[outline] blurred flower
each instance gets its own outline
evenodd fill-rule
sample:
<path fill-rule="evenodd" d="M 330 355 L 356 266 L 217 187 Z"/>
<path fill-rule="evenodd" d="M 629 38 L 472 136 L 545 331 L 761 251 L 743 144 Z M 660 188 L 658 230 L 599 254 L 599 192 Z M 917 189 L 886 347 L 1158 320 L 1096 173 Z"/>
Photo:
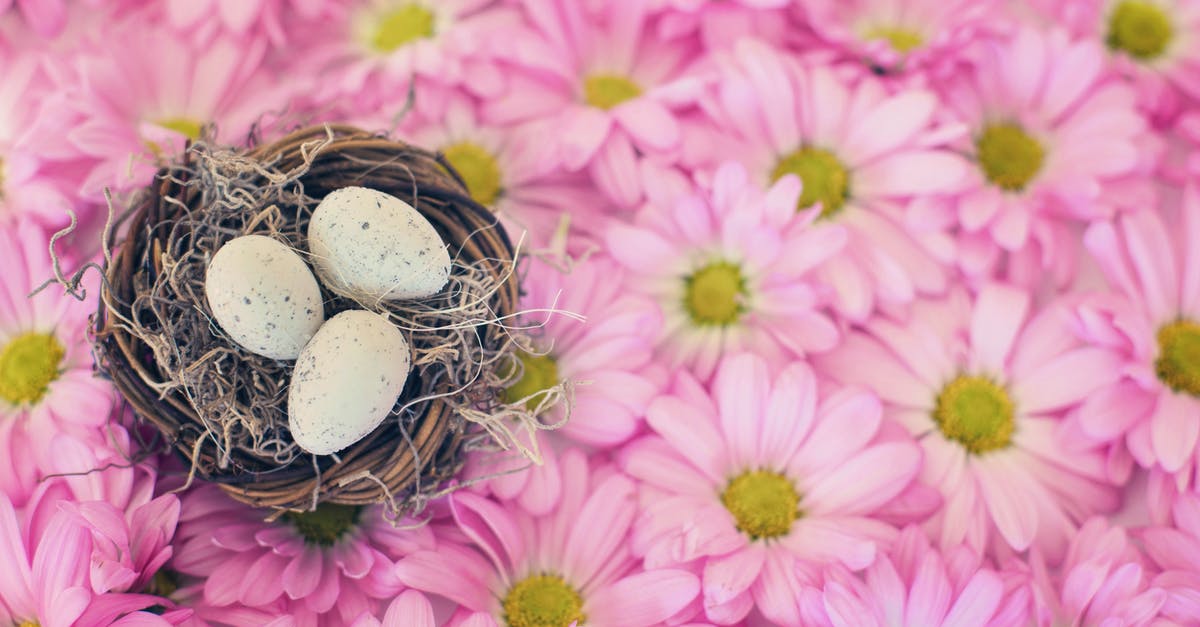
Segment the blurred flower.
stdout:
<path fill-rule="evenodd" d="M 879 319 L 848 335 L 838 349 L 814 359 L 820 371 L 840 383 L 861 385 L 876 392 L 887 404 L 887 414 L 918 437 L 925 454 L 921 480 L 941 491 L 946 504 L 928 525 L 944 549 L 964 543 L 976 551 L 1003 555 L 1035 546 L 1057 564 L 1076 525 L 1092 514 L 1112 511 L 1117 505 L 1116 494 L 1107 483 L 1104 444 L 1065 430 L 1062 416 L 1119 376 L 1120 359 L 1113 351 L 1082 345 L 1069 334 L 1065 309 L 1050 305 L 1029 319 L 1030 294 L 1010 286 L 989 283 L 972 299 L 956 289 L 943 301 L 915 303 L 907 324 Z"/>
<path fill-rule="evenodd" d="M 383 505 L 360 507 L 325 503 L 308 512 L 287 512 L 274 522 L 264 522 L 264 512 L 235 501 L 210 484 L 196 488 L 184 495 L 175 553 L 167 568 L 187 578 L 199 578 L 203 583 L 203 603 L 218 607 L 239 605 L 266 610 L 276 609 L 307 621 L 316 621 L 323 625 L 349 623 L 365 611 L 373 613 L 382 599 L 390 599 L 404 588 L 392 573 L 395 559 L 417 550 L 433 548 L 433 533 L 413 520 L 391 521 L 385 518 Z"/>
<path fill-rule="evenodd" d="M 961 545 L 942 554 L 930 547 L 928 539 L 917 526 L 904 529 L 891 552 L 881 556 L 861 574 L 856 575 L 836 566 L 827 574 L 821 589 L 805 587 L 802 607 L 810 612 L 805 624 L 844 627 L 919 627 L 960 626 L 1017 627 L 1031 624 L 1029 610 L 1032 599 L 1031 589 L 1021 580 L 1013 580 L 987 565 L 976 553 Z"/>
<path fill-rule="evenodd" d="M 668 367 L 688 366 L 702 379 L 708 378 L 722 355 L 749 349 L 773 361 L 833 348 L 839 332 L 822 307 L 827 300 L 824 289 L 814 278 L 812 268 L 836 258 L 847 238 L 843 226 L 816 222 L 817 210 L 795 212 L 796 200 L 801 193 L 799 179 L 790 175 L 763 192 L 738 163 L 723 164 L 713 177 L 711 189 L 678 198 L 669 206 L 648 205 L 639 212 L 632 225 L 616 224 L 607 232 L 607 250 L 628 272 L 630 291 L 649 297 L 650 306 L 660 311 L 665 324 L 657 344 Z"/>
<path fill-rule="evenodd" d="M 639 627 L 659 624 L 687 608 L 700 589 L 695 576 L 685 571 L 666 568 L 641 569 L 629 551 L 627 537 L 636 512 L 633 481 L 609 468 L 590 469 L 582 452 L 572 449 L 563 454 L 560 465 L 564 497 L 554 510 L 542 516 L 532 515 L 514 502 L 497 502 L 463 490 L 450 496 L 450 505 L 458 531 L 470 541 L 470 547 L 439 538 L 437 549 L 415 553 L 399 561 L 395 572 L 406 585 L 448 598 L 462 608 L 449 625 L 464 625 L 481 619 L 470 614 L 483 613 L 510 627 L 567 626 L 575 622 L 600 627 Z"/>
<path fill-rule="evenodd" d="M 1163 215 L 1151 208 L 1123 215 L 1116 222 L 1093 224 L 1083 239 L 1118 295 L 1094 298 L 1080 309 L 1082 327 L 1092 343 L 1122 352 L 1123 359 L 1118 368 L 1121 378 L 1092 396 L 1080 411 L 1081 426 L 1094 437 L 1116 437 L 1126 432 L 1129 451 L 1143 467 L 1159 467 L 1175 476 L 1180 488 L 1196 485 L 1197 446 L 1200 440 L 1200 257 L 1200 194 L 1194 184 L 1184 190 L 1182 203 L 1176 212 L 1165 206 Z"/>
<path fill-rule="evenodd" d="M 621 467 L 644 483 L 642 499 L 646 507 L 633 530 L 632 545 L 649 567 L 682 566 L 702 574 L 704 609 L 708 620 L 721 624 L 736 624 L 754 607 L 775 624 L 802 625 L 797 591 L 807 573 L 814 575 L 823 564 L 840 563 L 852 570 L 864 569 L 874 561 L 880 545 L 895 539 L 895 528 L 871 516 L 906 490 L 921 468 L 921 450 L 909 439 L 875 442 L 881 426 L 880 402 L 871 394 L 845 388 L 818 400 L 816 377 L 804 363 L 793 364 L 773 378 L 763 359 L 748 353 L 723 359 L 709 393 L 687 374 L 678 375 L 672 395 L 657 398 L 647 411 L 647 423 L 655 434 L 635 441 L 620 452 Z"/>
<path fill-rule="evenodd" d="M 1139 534 L 1145 548 L 1145 553 L 1162 572 L 1153 579 L 1153 586 L 1167 590 L 1167 598 L 1162 607 L 1162 613 L 1184 624 L 1200 616 L 1200 560 L 1195 559 L 1200 555 L 1200 495 L 1190 493 L 1179 496 L 1173 506 L 1170 524 L 1146 529 Z"/>

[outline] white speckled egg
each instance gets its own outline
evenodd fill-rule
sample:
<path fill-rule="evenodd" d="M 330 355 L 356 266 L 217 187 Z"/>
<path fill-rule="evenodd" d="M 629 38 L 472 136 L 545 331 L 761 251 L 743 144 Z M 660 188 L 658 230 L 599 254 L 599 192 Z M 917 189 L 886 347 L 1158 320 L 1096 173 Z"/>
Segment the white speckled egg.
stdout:
<path fill-rule="evenodd" d="M 323 303 L 318 283 L 307 265 L 295 251 L 277 240 L 262 235 L 248 235 L 235 238 L 225 243 L 213 256 L 206 271 L 205 292 L 213 315 L 219 325 L 230 338 L 247 350 L 269 358 L 285 360 L 295 359 L 324 321 Z"/>
<path fill-rule="evenodd" d="M 447 282 L 450 270 L 450 258 L 445 244 L 429 221 L 405 201 L 380 191 L 361 187 L 345 187 L 329 193 L 315 209 L 308 227 L 309 247 L 317 273 L 328 289 L 366 304 L 380 300 L 399 300 L 423 298 L 437 293 Z"/>
<path fill-rule="evenodd" d="M 289 428 L 295 442 L 308 453 L 324 455 L 344 449 L 372 432 L 392 410 L 406 382 L 410 364 L 410 347 L 399 329 L 382 316 L 364 310 L 349 310 L 338 314 L 326 322 L 303 350 L 293 370 L 288 399 Z"/>

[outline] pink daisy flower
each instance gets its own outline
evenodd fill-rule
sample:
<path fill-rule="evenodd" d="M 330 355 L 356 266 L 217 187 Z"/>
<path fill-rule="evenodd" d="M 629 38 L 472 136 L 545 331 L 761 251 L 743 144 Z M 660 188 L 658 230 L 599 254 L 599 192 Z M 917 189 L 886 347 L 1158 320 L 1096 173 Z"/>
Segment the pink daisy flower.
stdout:
<path fill-rule="evenodd" d="M 1000 26 L 998 4 L 993 0 L 819 0 L 796 5 L 806 25 L 816 36 L 849 56 L 886 72 L 914 73 L 927 70 L 940 75 L 952 69 L 954 64 L 963 61 L 963 54 L 976 39 Z"/>
<path fill-rule="evenodd" d="M 1033 598 L 1028 586 L 991 568 L 973 551 L 961 546 L 942 554 L 930 547 L 928 539 L 917 526 L 904 528 L 891 552 L 882 555 L 858 576 L 838 567 L 828 573 L 822 589 L 804 588 L 805 609 L 810 612 L 805 624 L 844 627 L 899 626 L 908 627 L 969 626 L 1018 627 L 1030 624 L 1029 608 Z"/>
<path fill-rule="evenodd" d="M 0 136 L 0 223 L 6 223 L 19 216 L 29 217 L 43 223 L 65 225 L 68 210 L 76 208 L 69 195 L 79 185 L 72 169 L 57 160 L 71 155 L 62 153 L 61 125 L 70 122 L 61 115 L 61 97 L 57 97 L 41 65 L 45 59 L 39 53 L 9 49 L 0 46 Z"/>
<path fill-rule="evenodd" d="M 352 97 L 354 111 L 360 114 L 382 109 L 395 110 L 404 101 L 407 89 L 415 82 L 417 93 L 423 93 L 426 85 L 453 85 L 491 98 L 505 89 L 506 77 L 495 62 L 497 37 L 510 35 L 520 22 L 519 13 L 511 7 L 489 0 L 346 0 L 332 7 L 332 16 L 297 28 L 296 40 L 303 41 L 306 49 L 296 61 L 331 79 L 314 86 L 319 102 L 337 104 L 338 99 Z M 421 111 L 435 112 L 436 105 L 418 98 L 416 104 Z"/>
<path fill-rule="evenodd" d="M 873 77 L 841 78 L 837 67 L 802 65 L 795 59 L 756 41 L 743 39 L 732 51 L 714 56 L 718 74 L 717 86 L 702 103 L 710 121 L 688 131 L 687 161 L 699 167 L 710 167 L 733 157 L 746 165 L 752 180 L 768 185 L 790 174 L 800 176 L 804 187 L 795 208 L 817 207 L 825 222 L 844 226 L 849 237 L 843 254 L 827 261 L 821 271 L 835 291 L 838 311 L 858 321 L 866 317 L 878 302 L 893 305 L 908 302 L 917 293 L 943 292 L 948 273 L 933 255 L 933 250 L 946 260 L 953 259 L 953 242 L 940 225 L 905 219 L 904 209 L 914 197 L 920 197 L 922 206 L 944 202 L 943 196 L 958 189 L 967 176 L 968 163 L 945 146 L 961 130 L 957 126 L 934 124 L 938 98 L 926 90 L 907 89 L 890 96 Z"/>
<path fill-rule="evenodd" d="M 485 116 L 496 121 L 542 119 L 554 130 L 563 166 L 570 171 L 586 170 L 597 186 L 618 205 L 631 208 L 643 198 L 638 169 L 642 154 L 662 155 L 678 146 L 681 131 L 672 108 L 689 100 L 696 91 L 696 82 L 681 80 L 682 70 L 698 51 L 684 42 L 664 42 L 652 34 L 645 0 L 633 0 L 617 3 L 595 3 L 594 11 L 573 0 L 523 0 L 531 32 L 510 36 L 505 54 L 515 67 L 507 94 L 486 106 Z"/>
<path fill-rule="evenodd" d="M 173 552 L 170 542 L 174 535 L 180 509 L 179 500 L 173 495 L 162 495 L 126 513 L 106 501 L 64 502 L 61 508 L 74 514 L 92 535 L 91 582 L 96 592 L 145 590 L 161 567 L 169 560 Z"/>
<path fill-rule="evenodd" d="M 439 538 L 437 549 L 413 553 L 399 562 L 395 572 L 407 586 L 448 598 L 461 608 L 449 625 L 484 624 L 480 613 L 507 627 L 566 627 L 576 623 L 599 627 L 635 627 L 657 625 L 686 609 L 700 590 L 695 576 L 685 571 L 667 568 L 641 570 L 629 550 L 627 538 L 636 513 L 635 483 L 607 466 L 590 470 L 584 453 L 573 449 L 564 453 L 560 464 L 563 497 L 552 513 L 533 515 L 514 503 L 499 503 L 466 491 L 453 494 L 448 501 L 458 530 L 470 543 L 470 547 Z"/>
<path fill-rule="evenodd" d="M 43 627 L 100 626 L 164 626 L 177 624 L 189 616 L 188 611 L 168 611 L 159 616 L 144 610 L 156 606 L 169 606 L 169 602 L 159 597 L 144 594 L 108 593 L 94 591 L 89 557 L 93 551 L 92 536 L 87 526 L 80 524 L 71 511 L 48 511 L 35 502 L 28 511 L 16 511 L 6 494 L 0 492 L 0 564 L 4 564 L 4 577 L 0 578 L 0 622 L 13 625 L 39 625 Z"/>
<path fill-rule="evenodd" d="M 400 132 L 416 144 L 441 153 L 463 178 L 473 200 L 496 211 L 507 226 L 514 241 L 524 231 L 530 235 L 524 246 L 537 249 L 551 246 L 565 223 L 576 234 L 597 233 L 608 202 L 589 185 L 585 175 L 563 172 L 559 167 L 554 142 L 546 142 L 547 133 L 552 132 L 545 123 L 506 125 L 491 124 L 481 118 L 475 99 L 460 93 L 452 93 L 447 97 L 433 96 L 445 102 L 433 115 L 414 116 L 413 121 L 406 120 Z M 431 91 L 425 88 L 418 97 L 423 98 Z"/>
<path fill-rule="evenodd" d="M 1146 138 L 1146 123 L 1135 107 L 1136 92 L 1106 71 L 1103 51 L 1096 41 L 1071 41 L 1061 30 L 1045 32 L 1030 27 L 1019 29 L 1008 43 L 986 46 L 975 73 L 946 90 L 946 102 L 958 111 L 971 130 L 958 141 L 957 148 L 971 160 L 971 185 L 957 203 L 957 220 L 964 232 L 959 239 L 962 267 L 974 275 L 989 270 L 1001 252 L 1035 255 L 1034 267 L 1047 268 L 1072 255 L 1077 237 L 1063 228 L 1070 223 L 1110 216 L 1120 208 L 1141 206 L 1154 200 L 1149 180 L 1156 140 Z"/>
<path fill-rule="evenodd" d="M 389 599 L 403 589 L 392 573 L 395 559 L 415 550 L 433 548 L 433 532 L 411 520 L 397 521 L 395 526 L 385 517 L 383 506 L 360 507 L 322 504 L 313 512 L 286 513 L 274 522 L 263 522 L 264 512 L 234 501 L 212 486 L 201 486 L 184 495 L 175 555 L 168 567 L 175 573 L 204 580 L 203 596 L 205 604 L 282 610 L 307 623 L 342 624 L 350 622 L 365 611 L 374 612 L 381 599 Z"/>
<path fill-rule="evenodd" d="M 956 290 L 941 301 L 914 303 L 910 321 L 903 326 L 881 318 L 848 335 L 838 349 L 815 359 L 820 371 L 840 382 L 865 386 L 885 400 L 888 415 L 917 437 L 925 453 L 921 481 L 940 490 L 946 505 L 928 524 L 944 549 L 965 543 L 975 551 L 991 551 L 999 555 L 1035 546 L 1057 563 L 1078 523 L 1094 513 L 1111 511 L 1117 506 L 1117 494 L 1106 484 L 1105 451 L 1087 438 L 1067 432 L 1062 416 L 1119 376 L 1119 358 L 1109 350 L 1086 346 L 1072 340 L 1063 307 L 1047 307 L 1029 319 L 1030 294 L 1009 286 L 989 283 L 972 299 Z"/>
<path fill-rule="evenodd" d="M 1074 32 L 1102 44 L 1107 48 L 1118 71 L 1132 79 L 1142 103 L 1161 121 L 1168 121 L 1200 99 L 1200 3 L 1196 0 L 1077 0 L 1068 2 L 1042 2 L 1042 8 L 1055 22 L 1071 24 Z"/>
<path fill-rule="evenodd" d="M 123 189 L 147 183 L 162 160 L 180 153 L 186 140 L 199 138 L 204 125 L 215 124 L 220 142 L 241 143 L 252 124 L 259 122 L 264 115 L 287 108 L 289 95 L 260 69 L 266 46 L 263 40 L 238 41 L 224 36 L 197 43 L 162 29 L 146 27 L 135 13 L 129 20 L 106 27 L 105 38 L 123 41 L 121 46 L 105 45 L 100 51 L 78 56 L 78 74 L 84 79 L 78 93 L 73 92 L 73 102 L 82 120 L 68 133 L 68 140 L 82 152 L 98 161 L 82 185 L 83 194 L 97 196 L 105 185 Z M 303 81 L 294 76 L 289 79 L 288 90 L 301 88 Z"/>
<path fill-rule="evenodd" d="M 54 285 L 31 299 L 27 295 L 54 274 L 46 247 L 47 233 L 25 221 L 0 228 L 0 316 L 0 490 L 19 505 L 24 503 L 40 478 L 59 462 L 51 442 L 62 433 L 86 442 L 103 442 L 100 431 L 109 418 L 115 399 L 111 386 L 93 375 L 93 361 L 86 335 L 88 316 L 95 312 L 94 301 L 80 302 Z M 63 264 L 70 268 L 73 262 L 68 258 Z"/>
<path fill-rule="evenodd" d="M 613 225 L 606 237 L 608 251 L 628 272 L 630 290 L 648 297 L 665 321 L 657 345 L 669 367 L 689 366 L 702 378 L 708 378 L 722 355 L 750 349 L 775 361 L 831 348 L 837 343 L 838 329 L 821 309 L 827 297 L 813 278 L 812 268 L 836 258 L 847 236 L 841 225 L 814 222 L 819 212 L 794 210 L 801 190 L 797 177 L 784 177 L 764 192 L 739 164 L 730 163 L 718 168 L 709 190 L 677 199 L 674 206 L 646 206 L 631 225 Z"/>
<path fill-rule="evenodd" d="M 1036 584 L 1043 590 L 1039 598 L 1048 600 L 1057 624 L 1146 626 L 1160 623 L 1155 621 L 1168 598 L 1168 592 L 1151 582 L 1154 570 L 1145 566 L 1145 560 L 1130 541 L 1125 528 L 1111 524 L 1103 518 L 1096 517 L 1087 521 L 1072 539 L 1064 561 L 1056 574 L 1050 574 L 1035 551 L 1032 561 Z"/>
<path fill-rule="evenodd" d="M 1200 613 L 1200 560 L 1196 559 L 1200 554 L 1200 495 L 1189 493 L 1178 496 L 1173 506 L 1170 524 L 1146 529 L 1139 534 L 1147 556 L 1162 572 L 1153 579 L 1153 586 L 1166 590 L 1167 597 L 1162 607 L 1163 614 L 1183 624 L 1192 624 Z"/>
<path fill-rule="evenodd" d="M 824 564 L 839 563 L 856 571 L 873 563 L 880 543 L 891 542 L 896 529 L 872 516 L 895 500 L 915 478 L 921 466 L 921 451 L 908 439 L 874 442 L 882 424 L 880 403 L 873 395 L 846 388 L 819 400 L 814 373 L 802 362 L 788 366 L 774 378 L 761 358 L 748 354 L 725 358 L 708 393 L 685 372 L 678 375 L 672 395 L 657 398 L 647 410 L 647 423 L 654 433 L 625 447 L 619 455 L 624 470 L 644 483 L 642 498 L 647 505 L 632 533 L 632 547 L 650 567 L 681 565 L 702 574 L 704 610 L 709 621 L 730 625 L 744 619 L 753 607 L 775 624 L 802 625 L 797 590 L 802 576 Z"/>
<path fill-rule="evenodd" d="M 1200 280 L 1200 195 L 1194 185 L 1184 190 L 1181 208 L 1164 207 L 1170 217 L 1152 209 L 1129 213 L 1113 223 L 1099 223 L 1089 229 L 1083 241 L 1121 298 L 1099 298 L 1081 308 L 1080 314 L 1093 343 L 1119 350 L 1124 357 L 1118 371 L 1123 377 L 1093 396 L 1079 414 L 1082 427 L 1095 437 L 1115 437 L 1127 432 L 1126 443 L 1135 460 L 1144 467 L 1158 467 L 1175 476 L 1181 490 L 1194 485 L 1200 438 Z"/>

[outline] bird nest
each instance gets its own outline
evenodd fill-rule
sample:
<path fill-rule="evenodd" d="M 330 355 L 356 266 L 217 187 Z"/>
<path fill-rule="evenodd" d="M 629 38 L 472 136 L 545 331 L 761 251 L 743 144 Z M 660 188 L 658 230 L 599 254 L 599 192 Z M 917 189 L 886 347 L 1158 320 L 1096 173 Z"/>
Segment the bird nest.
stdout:
<path fill-rule="evenodd" d="M 234 498 L 254 506 L 307 511 L 322 503 L 357 505 L 385 502 L 407 510 L 444 484 L 460 468 L 464 446 L 483 438 L 534 456 L 520 430 L 546 428 L 536 417 L 562 397 L 562 386 L 518 402 L 507 402 L 502 391 L 520 375 L 519 340 L 508 323 L 517 313 L 518 286 L 513 245 L 493 214 L 471 200 L 459 175 L 437 154 L 349 126 L 318 126 L 297 131 L 277 141 L 242 150 L 194 141 L 179 161 L 160 170 L 151 188 L 136 196 L 124 217 L 123 239 L 106 235 L 105 279 L 93 332 L 97 363 L 140 417 L 153 424 L 190 464 L 191 477 L 214 482 Z M 371 187 L 407 201 L 432 223 L 448 246 L 453 262 L 449 284 L 433 298 L 404 302 L 356 302 L 323 289 L 327 319 L 346 309 L 367 309 L 388 317 L 403 332 L 412 348 L 412 371 L 388 419 L 369 436 L 334 455 L 312 456 L 297 448 L 287 429 L 287 391 L 293 363 L 252 354 L 231 341 L 214 321 L 204 291 L 205 270 L 215 251 L 229 239 L 253 233 L 275 238 L 307 257 L 306 229 L 313 210 L 326 193 L 347 186 Z"/>

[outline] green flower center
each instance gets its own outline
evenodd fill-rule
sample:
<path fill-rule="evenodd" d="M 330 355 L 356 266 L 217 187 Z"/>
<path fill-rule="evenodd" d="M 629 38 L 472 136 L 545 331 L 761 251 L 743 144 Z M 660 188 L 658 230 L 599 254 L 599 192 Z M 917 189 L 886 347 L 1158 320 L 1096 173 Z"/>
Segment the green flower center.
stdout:
<path fill-rule="evenodd" d="M 771 173 L 773 183 L 786 174 L 795 174 L 802 180 L 803 188 L 796 209 L 801 210 L 820 202 L 822 207 L 821 217 L 831 217 L 841 210 L 849 195 L 849 174 L 847 169 L 833 153 L 823 149 L 812 147 L 805 147 L 781 157 Z"/>
<path fill-rule="evenodd" d="M 168 597 L 176 592 L 180 585 L 180 581 L 179 574 L 166 568 L 162 568 L 154 574 L 145 591 L 146 594 L 163 597 Z"/>
<path fill-rule="evenodd" d="M 970 453 L 980 454 L 1009 446 L 1014 429 L 1014 407 L 1008 393 L 998 384 L 986 377 L 962 375 L 945 386 L 937 397 L 932 418 L 946 438 L 961 443 Z"/>
<path fill-rule="evenodd" d="M 522 368 L 521 378 L 511 383 L 503 392 L 504 402 L 511 404 L 527 398 L 526 407 L 531 410 L 536 409 L 543 399 L 544 395 L 540 393 L 550 389 L 560 382 L 560 378 L 556 362 L 550 355 L 537 355 L 523 352 L 516 358 L 520 361 Z M 511 375 L 511 370 L 504 374 Z"/>
<path fill-rule="evenodd" d="M 584 99 L 587 104 L 601 109 L 608 110 L 624 102 L 637 97 L 643 92 L 637 84 L 622 76 L 610 74 L 593 74 L 584 79 Z"/>
<path fill-rule="evenodd" d="M 325 546 L 332 546 L 357 525 L 362 507 L 327 503 L 319 505 L 313 512 L 287 512 L 284 517 L 310 545 Z"/>
<path fill-rule="evenodd" d="M 385 14 L 379 18 L 370 42 L 374 49 L 382 53 L 388 53 L 416 40 L 434 36 L 435 17 L 432 11 L 416 3 L 407 3 Z"/>
<path fill-rule="evenodd" d="M 580 593 L 556 575 L 544 574 L 529 576 L 512 586 L 503 600 L 504 619 L 508 627 L 568 627 L 574 623 L 580 625 L 584 624 L 585 616 L 582 610 L 583 600 Z"/>
<path fill-rule="evenodd" d="M 472 199 L 484 206 L 490 206 L 501 193 L 501 172 L 495 158 L 484 148 L 476 144 L 464 141 L 450 145 L 441 151 L 447 161 L 462 178 Z"/>
<path fill-rule="evenodd" d="M 1022 191 L 1041 169 L 1044 159 L 1044 150 L 1040 143 L 1028 134 L 1019 126 L 1009 123 L 1001 123 L 986 127 L 976 141 L 977 156 L 980 166 L 986 177 L 992 184 L 1009 191 Z"/>
<path fill-rule="evenodd" d="M 30 332 L 18 336 L 9 342 L 0 353 L 0 397 L 12 405 L 34 404 L 40 401 L 46 393 L 51 382 L 58 378 L 60 365 L 65 355 L 65 349 L 52 334 Z"/>
<path fill-rule="evenodd" d="M 1170 18 L 1162 8 L 1153 2 L 1141 0 L 1124 0 L 1115 6 L 1109 18 L 1106 42 L 1110 49 L 1124 51 L 1134 58 L 1144 61 L 1151 60 L 1161 55 L 1166 49 L 1173 37 L 1173 28 Z"/>
<path fill-rule="evenodd" d="M 725 326 L 736 322 L 745 309 L 746 283 L 738 265 L 725 261 L 718 261 L 703 267 L 685 279 L 684 307 L 695 324 L 702 326 Z"/>
<path fill-rule="evenodd" d="M 1184 392 L 1200 398 L 1200 324 L 1189 320 L 1180 320 L 1163 325 L 1158 332 L 1157 337 L 1159 348 L 1159 355 L 1155 363 L 1156 374 L 1163 383 L 1176 392 Z"/>
<path fill-rule="evenodd" d="M 203 125 L 202 121 L 193 118 L 179 117 L 171 117 L 158 120 L 154 123 L 158 126 L 178 133 L 193 141 L 199 139 L 201 135 Z"/>
<path fill-rule="evenodd" d="M 792 524 L 801 514 L 799 508 L 800 496 L 791 480 L 781 474 L 765 470 L 746 471 L 731 480 L 721 495 L 721 502 L 734 518 L 738 529 L 753 539 L 771 539 L 787 535 L 790 531 Z"/>
<path fill-rule="evenodd" d="M 863 36 L 867 41 L 886 40 L 897 53 L 906 54 L 924 44 L 924 38 L 919 32 L 909 29 L 898 27 L 877 26 L 870 29 Z"/>

